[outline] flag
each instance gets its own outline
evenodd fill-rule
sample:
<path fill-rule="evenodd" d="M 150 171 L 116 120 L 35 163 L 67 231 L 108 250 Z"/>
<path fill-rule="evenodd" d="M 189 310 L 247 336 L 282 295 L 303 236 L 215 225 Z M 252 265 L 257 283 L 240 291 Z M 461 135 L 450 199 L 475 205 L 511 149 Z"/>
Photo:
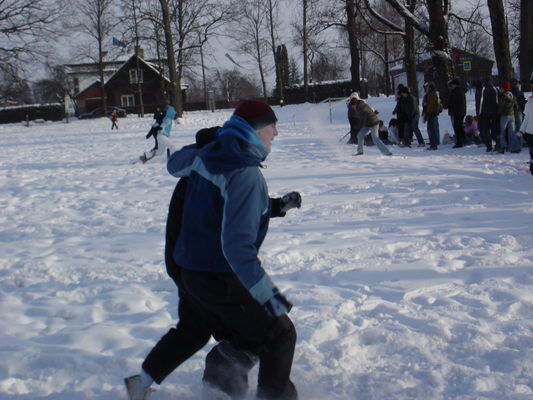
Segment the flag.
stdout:
<path fill-rule="evenodd" d="M 232 62 L 237 66 L 241 68 L 244 68 L 236 62 L 227 52 L 225 55 L 231 62 Z"/>
<path fill-rule="evenodd" d="M 125 43 L 121 41 L 114 37 L 112 39 L 112 45 L 120 47 L 125 48 L 127 47 Z"/>

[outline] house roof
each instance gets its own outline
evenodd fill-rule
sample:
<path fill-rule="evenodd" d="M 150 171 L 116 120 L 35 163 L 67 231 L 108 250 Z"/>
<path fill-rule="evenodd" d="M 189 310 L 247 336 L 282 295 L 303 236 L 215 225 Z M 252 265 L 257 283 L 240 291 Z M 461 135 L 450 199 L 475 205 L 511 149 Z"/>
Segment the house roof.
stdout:
<path fill-rule="evenodd" d="M 107 80 L 104 85 L 108 84 L 114 77 L 118 74 L 128 65 L 130 61 L 136 57 L 140 60 L 138 61 L 158 75 L 161 75 L 159 70 L 158 70 L 151 64 L 147 62 L 142 58 L 138 57 L 134 54 L 129 59 L 124 62 L 122 66 L 111 75 Z M 169 79 L 163 75 L 163 79 L 167 81 L 166 82 L 170 83 Z"/>
<path fill-rule="evenodd" d="M 100 82 L 100 80 L 96 79 L 98 80 L 96 80 L 92 82 L 81 90 L 75 95 L 75 97 L 79 97 L 81 95 L 85 92 L 87 91 L 97 84 L 101 83 Z"/>

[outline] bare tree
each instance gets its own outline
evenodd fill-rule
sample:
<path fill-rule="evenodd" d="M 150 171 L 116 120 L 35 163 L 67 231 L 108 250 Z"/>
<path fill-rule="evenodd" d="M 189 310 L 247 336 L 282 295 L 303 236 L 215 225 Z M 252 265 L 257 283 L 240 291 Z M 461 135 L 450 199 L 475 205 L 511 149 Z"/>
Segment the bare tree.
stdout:
<path fill-rule="evenodd" d="M 508 81 L 514 76 L 514 72 L 512 66 L 509 44 L 509 37 L 505 14 L 505 10 L 503 0 L 487 0 L 490 15 L 493 37 L 493 42 L 497 66 L 500 80 L 504 81 Z"/>
<path fill-rule="evenodd" d="M 78 16 L 73 27 L 80 32 L 90 38 L 90 42 L 87 47 L 87 53 L 84 54 L 96 62 L 98 71 L 100 88 L 102 96 L 101 99 L 101 107 L 103 111 L 103 115 L 105 115 L 107 105 L 104 84 L 105 84 L 104 65 L 104 58 L 108 53 L 104 48 L 104 43 L 110 36 L 116 24 L 113 14 L 113 0 L 80 0 L 73 5 L 77 11 Z M 96 54 L 90 52 L 94 45 L 96 45 Z"/>
<path fill-rule="evenodd" d="M 55 24 L 60 16 L 61 2 L 52 2 L 44 0 L 0 0 L 0 71 L 6 76 L 18 77 L 30 59 L 34 62 L 42 53 L 42 49 L 51 47 L 42 45 L 45 41 L 50 39 L 57 28 Z"/>
<path fill-rule="evenodd" d="M 276 87 L 279 92 L 280 99 L 283 99 L 283 87 L 282 70 L 282 66 L 278 58 L 277 51 L 277 33 L 276 35 L 277 27 L 277 12 L 279 8 L 280 0 L 267 0 L 265 5 L 267 13 L 269 30 L 270 34 L 270 45 L 272 50 L 274 62 L 276 77 Z"/>
<path fill-rule="evenodd" d="M 261 92 L 261 90 L 257 84 L 251 79 L 236 69 L 231 70 L 215 71 L 215 74 L 211 77 L 212 85 L 217 88 L 217 92 L 224 98 L 226 102 L 228 102 L 244 98 L 253 98 L 259 96 Z"/>
<path fill-rule="evenodd" d="M 297 15 L 297 19 L 292 25 L 294 32 L 293 40 L 294 44 L 302 47 L 303 71 L 303 81 L 305 98 L 308 99 L 309 95 L 309 73 L 313 63 L 314 59 L 325 53 L 324 52 L 327 47 L 327 41 L 319 36 L 324 30 L 324 25 L 321 20 L 322 16 L 321 5 L 320 0 L 302 0 L 301 15 Z"/>
<path fill-rule="evenodd" d="M 236 19 L 228 33 L 237 44 L 237 49 L 245 55 L 254 60 L 257 66 L 261 83 L 263 96 L 265 100 L 268 98 L 266 83 L 267 62 L 266 55 L 270 48 L 269 42 L 266 35 L 268 31 L 268 16 L 263 5 L 263 0 L 241 0 L 239 12 Z"/>
<path fill-rule="evenodd" d="M 352 89 L 356 91 L 360 91 L 360 56 L 358 34 L 357 11 L 355 0 L 346 0 L 345 4 L 346 14 L 346 29 L 348 36 L 351 63 L 350 68 L 352 85 Z"/>
<path fill-rule="evenodd" d="M 139 107 L 139 116 L 144 118 L 144 104 L 142 82 L 142 80 L 138 78 L 141 77 L 139 56 L 140 57 L 144 56 L 140 54 L 140 42 L 141 38 L 139 34 L 142 15 L 142 11 L 140 7 L 140 0 L 123 0 L 124 5 L 123 9 L 126 14 L 124 19 L 125 25 L 132 28 L 127 30 L 128 31 L 133 32 L 133 37 L 129 40 L 132 40 L 134 44 L 136 59 L 136 63 L 137 91 Z"/>
<path fill-rule="evenodd" d="M 450 20 L 449 33 L 451 46 L 475 54 L 488 58 L 492 56 L 492 37 L 485 27 L 487 22 L 486 19 L 480 11 L 479 7 L 477 5 L 476 7 L 467 19 L 459 19 L 455 18 Z"/>
<path fill-rule="evenodd" d="M 426 9 L 428 16 L 428 23 L 422 18 L 416 16 L 408 7 L 398 0 L 384 0 L 389 4 L 410 24 L 427 38 L 429 42 L 429 46 L 428 50 L 431 52 L 436 86 L 442 96 L 444 104 L 447 105 L 448 94 L 447 83 L 453 75 L 453 68 L 448 33 L 449 19 L 451 15 L 451 9 L 450 0 L 426 0 Z M 373 11 L 373 6 L 371 6 L 369 1 L 365 0 L 367 7 Z M 394 25 L 391 21 L 390 25 Z"/>
<path fill-rule="evenodd" d="M 176 68 L 176 62 L 171 23 L 170 16 L 170 12 L 167 0 L 159 0 L 162 11 L 162 20 L 165 39 L 167 58 L 169 73 L 171 88 L 170 86 L 171 101 L 170 99 L 171 104 L 175 109 L 178 116 L 182 116 L 183 112 L 183 106 L 181 93 L 181 83 Z"/>
<path fill-rule="evenodd" d="M 55 65 L 47 64 L 48 73 L 46 78 L 37 81 L 33 87 L 33 91 L 37 102 L 42 103 L 64 102 L 67 95 L 74 103 L 74 88 L 66 72 L 66 67 L 62 65 Z"/>

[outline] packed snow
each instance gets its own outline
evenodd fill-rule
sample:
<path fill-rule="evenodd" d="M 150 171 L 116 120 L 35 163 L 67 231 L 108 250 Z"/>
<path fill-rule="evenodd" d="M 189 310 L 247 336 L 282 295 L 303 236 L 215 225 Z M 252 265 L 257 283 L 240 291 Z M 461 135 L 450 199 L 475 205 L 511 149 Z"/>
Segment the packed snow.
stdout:
<path fill-rule="evenodd" d="M 440 146 L 438 151 L 390 146 L 393 157 L 382 156 L 376 147 L 366 147 L 364 156 L 353 157 L 354 147 L 339 140 L 348 130 L 345 102 L 276 107 L 279 133 L 263 169 L 272 197 L 297 189 L 302 195 L 303 207 L 273 221 L 259 257 L 277 285 L 295 305 L 290 314 L 299 333 L 292 374 L 302 400 L 405 399 L 533 399 L 533 177 L 527 173 L 528 149 L 518 154 L 492 155 L 476 145 L 454 150 L 451 144 Z M 122 378 L 137 373 L 147 352 L 177 320 L 177 291 L 164 269 L 163 253 L 166 212 L 177 179 L 168 174 L 163 156 L 145 164 L 130 162 L 154 144 L 144 138 L 152 120 L 131 115 L 119 121 L 120 130 L 110 131 L 111 121 L 104 119 L 46 123 L 0 125 L 0 308 L 0 400 L 44 399 L 51 400 L 95 399 L 106 400 L 127 399 Z M 213 341 L 157 386 L 152 400 L 199 400 L 204 359 Z M 172 129 L 171 139 L 177 147 L 192 143 L 197 129 L 224 123 L 232 110 L 188 113 Z M 381 97 L 368 100 L 387 124 L 392 115 L 393 98 Z M 440 115 L 441 136 L 452 131 L 448 115 Z M 257 366 L 251 372 L 248 399 L 254 399 Z M 468 110 L 474 112 L 471 95 Z"/>

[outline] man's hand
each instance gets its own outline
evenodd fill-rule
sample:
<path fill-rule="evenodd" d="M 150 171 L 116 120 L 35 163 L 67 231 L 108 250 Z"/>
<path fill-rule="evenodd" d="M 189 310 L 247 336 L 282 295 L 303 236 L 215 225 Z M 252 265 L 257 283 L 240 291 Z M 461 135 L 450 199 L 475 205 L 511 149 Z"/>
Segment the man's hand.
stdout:
<path fill-rule="evenodd" d="M 290 311 L 292 307 L 292 303 L 287 300 L 285 296 L 278 292 L 263 305 L 267 313 L 272 317 L 278 317 Z"/>
<path fill-rule="evenodd" d="M 286 212 L 291 209 L 294 208 L 300 208 L 302 200 L 301 197 L 299 193 L 295 191 L 293 191 L 283 196 L 280 201 L 280 209 L 282 212 Z"/>

